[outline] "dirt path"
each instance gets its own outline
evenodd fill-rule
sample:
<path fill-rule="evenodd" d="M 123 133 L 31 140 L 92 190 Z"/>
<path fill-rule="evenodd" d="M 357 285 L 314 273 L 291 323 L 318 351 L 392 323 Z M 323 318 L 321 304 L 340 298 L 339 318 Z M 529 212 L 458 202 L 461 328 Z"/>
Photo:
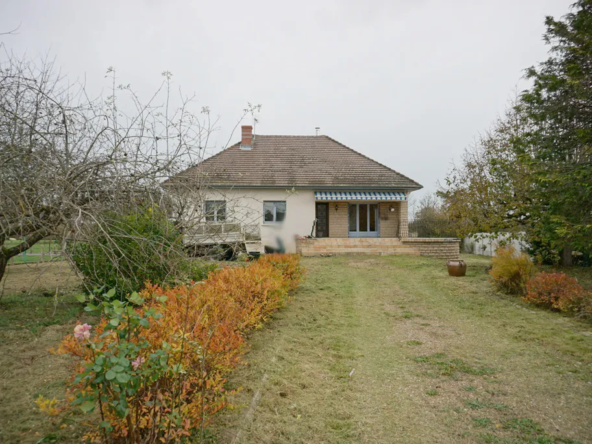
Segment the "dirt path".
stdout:
<path fill-rule="evenodd" d="M 422 258 L 387 257 L 379 258 L 333 258 L 305 260 L 310 275 L 288 308 L 277 315 L 269 327 L 252 335 L 252 351 L 246 356 L 250 364 L 239 371 L 230 383 L 244 388 L 233 400 L 241 408 L 223 414 L 211 429 L 218 442 L 265 443 L 375 443 L 570 442 L 568 438 L 582 442 L 592 442 L 592 338 L 581 333 L 590 327 L 555 314 L 526 309 L 519 301 L 502 299 L 492 294 L 484 271 L 486 259 L 471 257 L 469 276 L 463 279 L 448 278 L 441 261 Z"/>

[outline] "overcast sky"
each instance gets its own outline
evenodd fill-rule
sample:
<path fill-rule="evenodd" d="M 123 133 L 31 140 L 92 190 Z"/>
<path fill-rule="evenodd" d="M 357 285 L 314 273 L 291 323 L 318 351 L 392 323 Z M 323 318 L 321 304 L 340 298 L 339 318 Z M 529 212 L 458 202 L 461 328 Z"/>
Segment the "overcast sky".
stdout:
<path fill-rule="evenodd" d="M 109 66 L 115 67 L 122 83 L 129 84 L 146 97 L 160 85 L 162 71 L 172 71 L 175 83 L 187 93 L 195 93 L 200 105 L 207 105 L 220 120 L 220 130 L 211 151 L 221 150 L 247 102 L 263 104 L 256 132 L 262 134 L 313 135 L 318 125 L 323 133 L 420 182 L 426 188 L 420 193 L 436 191 L 436 182 L 443 179 L 451 164 L 504 108 L 516 88 L 524 90 L 523 69 L 545 59 L 548 51 L 542 40 L 545 15 L 564 16 L 573 0 L 418 0 L 246 1 L 150 0 L 86 1 L 0 0 L 0 32 L 20 26 L 17 35 L 0 37 L 8 49 L 34 56 L 52 54 L 64 73 L 74 79 L 85 78 L 95 88 L 107 87 L 104 73 Z"/>

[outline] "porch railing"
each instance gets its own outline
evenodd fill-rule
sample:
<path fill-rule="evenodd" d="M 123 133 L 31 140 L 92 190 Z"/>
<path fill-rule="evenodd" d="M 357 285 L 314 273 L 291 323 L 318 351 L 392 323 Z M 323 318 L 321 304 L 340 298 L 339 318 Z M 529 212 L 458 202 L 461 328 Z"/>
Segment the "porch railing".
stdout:
<path fill-rule="evenodd" d="M 260 228 L 258 224 L 222 223 L 216 223 L 212 222 L 208 223 L 199 224 L 187 230 L 184 236 L 184 242 L 189 245 L 204 244 L 211 244 L 232 243 L 259 240 L 261 239 Z"/>

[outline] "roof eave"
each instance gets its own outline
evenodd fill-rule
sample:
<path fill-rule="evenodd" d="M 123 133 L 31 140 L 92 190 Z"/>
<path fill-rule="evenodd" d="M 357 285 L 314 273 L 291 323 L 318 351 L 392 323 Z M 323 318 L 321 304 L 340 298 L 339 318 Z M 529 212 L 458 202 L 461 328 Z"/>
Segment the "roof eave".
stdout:
<path fill-rule="evenodd" d="M 207 186 L 211 188 L 224 189 L 302 189 L 325 190 L 371 190 L 392 191 L 396 190 L 415 191 L 422 189 L 423 185 L 411 186 L 387 186 L 365 185 L 291 185 L 287 184 L 283 185 L 252 185 L 230 184 L 208 184 Z"/>

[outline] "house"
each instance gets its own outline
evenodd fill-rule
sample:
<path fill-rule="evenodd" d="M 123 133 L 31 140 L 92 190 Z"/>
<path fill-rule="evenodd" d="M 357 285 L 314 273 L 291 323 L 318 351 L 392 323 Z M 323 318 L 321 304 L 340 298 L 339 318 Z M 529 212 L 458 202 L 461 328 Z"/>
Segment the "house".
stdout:
<path fill-rule="evenodd" d="M 373 160 L 327 136 L 278 136 L 253 134 L 251 126 L 243 126 L 241 141 L 178 175 L 177 178 L 195 179 L 204 193 L 200 198 L 204 216 L 201 231 L 189 237 L 196 243 L 226 243 L 248 239 L 249 234 L 267 248 L 312 255 L 347 253 L 409 254 L 427 254 L 443 257 L 457 257 L 459 244 L 457 239 L 408 239 L 408 200 L 410 193 L 423 188 L 420 184 L 398 172 Z"/>

